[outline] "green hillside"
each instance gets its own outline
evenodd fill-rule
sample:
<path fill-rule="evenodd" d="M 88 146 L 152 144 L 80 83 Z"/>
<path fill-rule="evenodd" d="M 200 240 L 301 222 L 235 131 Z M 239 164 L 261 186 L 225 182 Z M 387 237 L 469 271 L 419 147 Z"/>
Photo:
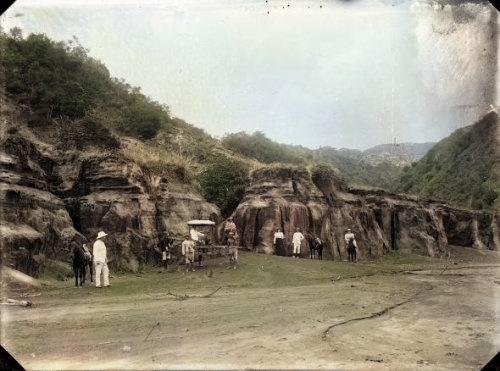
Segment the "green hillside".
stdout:
<path fill-rule="evenodd" d="M 390 189 L 403 169 L 387 161 L 382 161 L 375 165 L 370 164 L 361 157 L 362 151 L 339 149 L 324 147 L 314 150 L 298 145 L 290 145 L 277 143 L 268 138 L 261 132 L 250 134 L 242 132 L 227 135 L 222 139 L 222 143 L 227 149 L 266 164 L 275 163 L 287 163 L 297 165 L 311 165 L 317 163 L 327 164 L 333 167 L 349 184 Z"/>
<path fill-rule="evenodd" d="M 424 156 L 421 160 L 406 168 L 396 185 L 396 190 L 400 192 L 415 194 L 423 198 L 439 199 L 461 207 L 476 209 L 489 209 L 493 207 L 499 191 L 497 178 L 494 173 L 495 167 L 495 151 L 496 135 L 498 128 L 498 115 L 493 110 L 473 125 L 459 129 L 441 141 Z"/>

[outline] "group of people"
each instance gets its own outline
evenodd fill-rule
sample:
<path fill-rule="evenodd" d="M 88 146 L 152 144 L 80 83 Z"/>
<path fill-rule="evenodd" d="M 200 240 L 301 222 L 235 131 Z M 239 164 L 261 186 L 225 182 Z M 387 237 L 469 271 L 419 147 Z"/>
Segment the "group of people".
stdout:
<path fill-rule="evenodd" d="M 201 250 L 205 247 L 202 247 L 207 244 L 206 235 L 194 228 L 190 228 L 189 235 L 184 236 L 184 240 L 181 244 L 181 253 L 184 259 L 184 262 L 186 266 L 186 271 L 190 270 L 194 271 L 195 255 L 197 256 L 198 267 L 202 267 L 203 254 Z M 232 218 L 230 218 L 224 223 L 223 232 L 224 244 L 226 245 L 229 261 L 235 270 L 238 259 L 238 237 L 237 228 Z"/>
<path fill-rule="evenodd" d="M 324 243 L 317 235 L 309 234 L 307 238 L 309 245 L 311 259 L 317 258 L 317 259 L 322 260 L 323 254 Z M 357 262 L 357 254 L 358 246 L 354 235 L 350 229 L 349 228 L 344 236 L 348 255 L 348 260 L 352 262 Z M 274 248 L 276 255 L 287 256 L 286 246 L 284 233 L 280 229 L 276 229 L 273 239 Z M 292 236 L 292 257 L 296 258 L 300 257 L 302 244 L 306 237 L 302 234 L 300 229 L 298 227 Z"/>
<path fill-rule="evenodd" d="M 73 253 L 73 267 L 75 275 L 75 286 L 82 286 L 85 281 L 86 273 L 88 267 L 91 282 L 95 281 L 95 286 L 99 288 L 111 286 L 109 280 L 109 272 L 106 246 L 104 241 L 108 235 L 104 231 L 100 231 L 97 236 L 90 253 L 86 243 L 75 247 Z M 207 242 L 205 234 L 190 227 L 189 234 L 185 235 L 181 245 L 181 252 L 187 271 L 194 270 L 195 257 L 199 267 L 202 267 L 203 254 L 202 249 Z M 223 232 L 224 243 L 227 248 L 229 260 L 235 270 L 238 260 L 238 237 L 237 227 L 231 217 L 224 223 Z M 317 235 L 309 234 L 307 238 L 310 249 L 310 258 L 322 260 L 324 243 Z M 356 262 L 358 246 L 353 232 L 348 228 L 344 237 L 350 262 Z M 171 248 L 174 240 L 167 234 L 160 241 L 162 264 L 166 269 L 171 258 Z M 274 234 L 273 243 L 276 255 L 287 256 L 284 233 L 278 228 Z M 306 238 L 298 227 L 292 236 L 293 258 L 299 258 L 301 254 L 301 249 L 303 242 Z"/>

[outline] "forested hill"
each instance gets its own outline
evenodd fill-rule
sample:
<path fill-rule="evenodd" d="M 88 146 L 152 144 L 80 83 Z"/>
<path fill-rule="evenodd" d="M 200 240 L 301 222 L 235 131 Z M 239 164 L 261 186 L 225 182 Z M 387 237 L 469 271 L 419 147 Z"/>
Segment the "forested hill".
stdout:
<path fill-rule="evenodd" d="M 352 185 L 390 189 L 401 173 L 403 168 L 388 160 L 381 159 L 375 163 L 371 163 L 364 158 L 363 151 L 347 149 L 338 149 L 330 147 L 324 147 L 314 150 L 302 146 L 277 143 L 268 138 L 261 132 L 250 134 L 242 132 L 227 135 L 221 140 L 224 147 L 244 156 L 267 164 L 277 162 L 306 166 L 317 163 L 324 163 L 334 168 L 339 176 Z"/>
<path fill-rule="evenodd" d="M 423 198 L 430 198 L 443 200 L 457 206 L 476 209 L 488 209 L 493 208 L 499 192 L 497 174 L 495 174 L 496 144 L 496 137 L 498 129 L 498 115 L 495 111 L 491 111 L 474 124 L 457 130 L 434 147 L 419 161 L 405 169 L 396 186 L 396 190 L 400 192 L 415 194 Z"/>

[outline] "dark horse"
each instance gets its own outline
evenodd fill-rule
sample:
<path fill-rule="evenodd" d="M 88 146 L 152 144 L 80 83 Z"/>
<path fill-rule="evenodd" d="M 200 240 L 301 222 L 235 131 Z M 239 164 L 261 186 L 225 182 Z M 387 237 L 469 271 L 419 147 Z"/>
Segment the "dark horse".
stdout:
<path fill-rule="evenodd" d="M 322 261 L 323 243 L 318 237 L 312 237 L 309 244 L 310 246 L 310 258 L 313 259 L 317 252 L 317 258 Z"/>
<path fill-rule="evenodd" d="M 84 248 L 80 245 L 75 245 L 73 252 L 73 269 L 75 277 L 75 286 L 81 286 L 85 283 L 86 271 L 86 266 L 91 264 L 91 260 L 85 252 Z M 90 271 L 90 272 L 92 276 L 92 271 Z"/>

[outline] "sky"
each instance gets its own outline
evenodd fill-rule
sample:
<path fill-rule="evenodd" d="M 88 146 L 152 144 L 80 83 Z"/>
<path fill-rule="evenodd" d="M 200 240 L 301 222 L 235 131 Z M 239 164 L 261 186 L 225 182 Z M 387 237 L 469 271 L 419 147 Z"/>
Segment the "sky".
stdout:
<path fill-rule="evenodd" d="M 173 114 L 217 137 L 232 132 L 257 130 L 282 143 L 298 144 L 313 148 L 325 146 L 365 149 L 381 143 L 438 141 L 461 126 L 471 124 L 495 104 L 495 74 L 497 67 L 496 11 L 489 5 L 463 2 L 458 5 L 419 0 L 343 0 L 303 1 L 261 0 L 106 0 L 18 0 L 0 19 L 3 29 L 19 26 L 25 33 L 44 33 L 56 40 L 69 40 L 75 35 L 91 55 L 104 63 L 113 75 L 141 88 L 146 95 L 169 106 Z"/>

